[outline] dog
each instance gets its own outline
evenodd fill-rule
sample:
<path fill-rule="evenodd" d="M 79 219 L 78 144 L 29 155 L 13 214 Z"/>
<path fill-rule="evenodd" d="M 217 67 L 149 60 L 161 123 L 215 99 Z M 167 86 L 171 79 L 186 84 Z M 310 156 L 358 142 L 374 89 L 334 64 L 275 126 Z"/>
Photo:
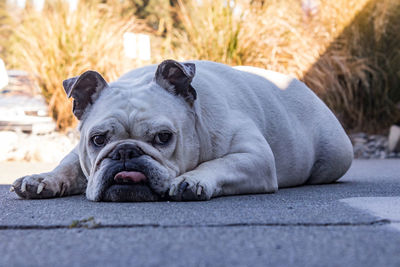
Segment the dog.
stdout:
<path fill-rule="evenodd" d="M 76 148 L 51 172 L 22 177 L 14 182 L 11 188 L 20 198 L 31 199 L 57 197 L 85 193 L 88 200 L 95 201 L 151 201 L 164 200 L 185 201 L 208 200 L 218 196 L 277 192 L 278 188 L 303 185 L 332 183 L 344 175 L 352 163 L 353 153 L 351 142 L 337 119 L 325 104 L 303 83 L 292 77 L 254 67 L 231 67 L 223 64 L 207 61 L 180 62 L 166 59 L 161 64 L 142 67 L 129 72 L 114 82 L 108 84 L 98 72 L 90 71 L 64 81 L 63 86 L 68 97 L 73 97 L 73 113 L 79 121 L 80 141 Z"/>

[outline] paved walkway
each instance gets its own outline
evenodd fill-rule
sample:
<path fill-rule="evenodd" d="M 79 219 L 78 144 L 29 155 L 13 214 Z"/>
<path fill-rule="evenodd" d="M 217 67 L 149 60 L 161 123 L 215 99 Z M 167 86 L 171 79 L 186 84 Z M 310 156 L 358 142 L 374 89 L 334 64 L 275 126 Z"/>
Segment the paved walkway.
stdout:
<path fill-rule="evenodd" d="M 39 173 L 46 172 L 50 171 L 57 166 L 57 163 L 42 163 L 10 162 L 0 162 L 0 185 L 5 184 L 9 184 L 13 183 L 16 179 L 29 174 Z"/>
<path fill-rule="evenodd" d="M 277 194 L 251 195 L 219 198 L 206 202 L 113 203 L 93 203 L 80 196 L 46 200 L 19 200 L 14 193 L 8 193 L 8 186 L 0 185 L 0 266 L 375 266 L 400 266 L 400 160 L 367 160 L 355 162 L 349 172 L 339 183 L 317 186 L 307 186 L 279 190 Z"/>

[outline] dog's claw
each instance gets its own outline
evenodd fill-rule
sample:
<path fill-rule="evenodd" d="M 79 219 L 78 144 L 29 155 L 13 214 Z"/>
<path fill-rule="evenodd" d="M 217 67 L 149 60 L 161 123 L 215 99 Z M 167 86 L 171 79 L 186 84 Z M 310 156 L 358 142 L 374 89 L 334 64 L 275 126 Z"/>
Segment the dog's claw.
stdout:
<path fill-rule="evenodd" d="M 66 186 L 64 184 L 60 187 L 62 188 L 60 194 L 60 196 L 63 196 L 66 190 Z"/>
<path fill-rule="evenodd" d="M 203 187 L 199 185 L 197 189 L 197 192 L 196 193 L 198 197 L 201 196 L 203 188 Z"/>
<path fill-rule="evenodd" d="M 15 191 L 15 187 L 13 186 L 11 186 L 9 190 L 9 192 L 14 192 Z"/>
<path fill-rule="evenodd" d="M 44 183 L 40 183 L 38 186 L 37 190 L 37 194 L 40 194 L 43 190 L 45 186 L 45 184 Z"/>
<path fill-rule="evenodd" d="M 183 179 L 178 183 L 172 184 L 170 186 L 169 196 L 170 196 L 172 200 L 177 201 L 193 201 L 206 200 L 210 198 L 205 194 L 207 194 L 205 186 L 198 181 L 194 181 Z"/>
<path fill-rule="evenodd" d="M 169 196 L 171 196 L 175 195 L 176 187 L 175 185 L 172 185 L 169 191 Z"/>
<path fill-rule="evenodd" d="M 24 192 L 26 192 L 26 181 L 23 181 L 21 187 L 20 191 L 23 193 Z"/>

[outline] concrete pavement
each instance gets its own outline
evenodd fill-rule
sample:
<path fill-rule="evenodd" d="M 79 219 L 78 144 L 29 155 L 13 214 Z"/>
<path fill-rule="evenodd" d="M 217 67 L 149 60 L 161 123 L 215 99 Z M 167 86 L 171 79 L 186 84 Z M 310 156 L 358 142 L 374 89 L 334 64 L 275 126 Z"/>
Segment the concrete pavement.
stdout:
<path fill-rule="evenodd" d="M 284 189 L 275 194 L 236 196 L 219 198 L 206 202 L 110 203 L 93 203 L 80 196 L 43 200 L 21 200 L 8 191 L 8 186 L 0 186 L 0 266 L 161 266 L 365 266 L 400 266 L 400 160 L 365 160 L 355 161 L 349 172 L 337 183 L 329 185 L 307 186 Z"/>

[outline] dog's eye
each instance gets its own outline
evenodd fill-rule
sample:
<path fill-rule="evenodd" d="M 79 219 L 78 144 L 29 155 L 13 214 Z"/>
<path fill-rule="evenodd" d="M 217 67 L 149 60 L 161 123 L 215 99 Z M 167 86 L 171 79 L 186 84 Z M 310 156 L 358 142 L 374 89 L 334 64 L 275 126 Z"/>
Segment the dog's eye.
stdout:
<path fill-rule="evenodd" d="M 154 138 L 154 143 L 160 145 L 164 145 L 168 144 L 172 137 L 172 133 L 168 132 L 161 132 L 157 134 L 156 134 Z"/>
<path fill-rule="evenodd" d="M 99 147 L 103 146 L 106 142 L 106 136 L 104 135 L 96 135 L 92 137 L 92 141 L 94 145 Z"/>

